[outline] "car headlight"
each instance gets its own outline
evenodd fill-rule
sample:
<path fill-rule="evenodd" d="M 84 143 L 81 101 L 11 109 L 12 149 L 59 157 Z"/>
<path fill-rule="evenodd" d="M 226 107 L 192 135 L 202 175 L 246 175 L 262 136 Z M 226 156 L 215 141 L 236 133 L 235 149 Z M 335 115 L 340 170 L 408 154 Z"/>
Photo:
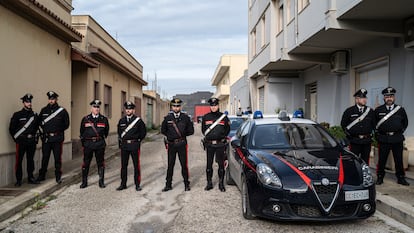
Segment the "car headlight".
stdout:
<path fill-rule="evenodd" d="M 373 185 L 374 181 L 369 167 L 367 164 L 363 164 L 362 167 L 363 182 L 363 186 L 365 187 L 369 187 L 369 186 Z"/>
<path fill-rule="evenodd" d="M 282 183 L 280 179 L 272 169 L 267 165 L 263 163 L 261 163 L 257 165 L 256 169 L 257 175 L 259 179 L 263 184 L 268 185 L 274 187 L 280 188 L 282 187 Z"/>

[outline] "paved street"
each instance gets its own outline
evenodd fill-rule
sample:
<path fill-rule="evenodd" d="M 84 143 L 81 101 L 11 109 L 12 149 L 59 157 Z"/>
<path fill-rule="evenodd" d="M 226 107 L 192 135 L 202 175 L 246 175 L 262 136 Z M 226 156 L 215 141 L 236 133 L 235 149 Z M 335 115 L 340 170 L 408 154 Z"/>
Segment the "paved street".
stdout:
<path fill-rule="evenodd" d="M 10 225 L 4 232 L 137 232 L 376 232 L 412 232 L 413 230 L 388 218 L 378 212 L 372 217 L 366 220 L 334 223 L 283 223 L 264 220 L 245 220 L 241 214 L 241 202 L 239 190 L 234 186 L 226 186 L 228 192 L 222 193 L 217 189 L 217 166 L 213 178 L 215 188 L 211 191 L 207 192 L 203 190 L 205 183 L 205 161 L 204 154 L 199 144 L 200 138 L 199 125 L 195 125 L 197 135 L 190 137 L 189 160 L 191 183 L 192 188 L 191 192 L 185 192 L 180 171 L 180 166 L 177 159 L 173 183 L 173 190 L 165 193 L 161 192 L 165 182 L 166 160 L 166 155 L 161 136 L 157 136 L 154 140 L 143 144 L 141 155 L 142 179 L 142 191 L 136 193 L 132 179 L 133 171 L 130 159 L 130 168 L 128 172 L 128 189 L 119 192 L 115 190 L 120 183 L 120 161 L 119 156 L 107 163 L 106 182 L 107 186 L 104 190 L 98 187 L 96 173 L 89 177 L 89 186 L 85 189 L 80 189 L 78 183 L 67 187 L 55 193 L 56 198 L 48 202 L 46 207 L 32 212 L 23 218 Z"/>

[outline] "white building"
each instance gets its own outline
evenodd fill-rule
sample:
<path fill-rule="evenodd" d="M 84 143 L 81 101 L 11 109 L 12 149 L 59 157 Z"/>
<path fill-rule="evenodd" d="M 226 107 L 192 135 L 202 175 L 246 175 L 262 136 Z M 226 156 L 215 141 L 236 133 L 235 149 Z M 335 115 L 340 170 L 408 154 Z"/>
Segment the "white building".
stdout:
<path fill-rule="evenodd" d="M 397 89 L 396 102 L 404 107 L 409 117 L 409 127 L 405 133 L 407 149 L 413 154 L 414 148 L 414 106 L 411 102 L 414 97 L 414 32 L 414 4 L 409 0 L 331 0 L 327 1 L 315 0 L 249 0 L 249 58 L 248 73 L 251 84 L 253 110 L 259 109 L 267 113 L 273 113 L 278 109 L 286 109 L 291 112 L 296 108 L 303 107 L 306 117 L 321 122 L 327 122 L 331 125 L 339 125 L 341 116 L 344 109 L 354 104 L 353 93 L 360 88 L 368 89 L 368 105 L 375 107 L 383 103 L 381 90 L 389 85 Z M 410 157 L 410 164 L 414 164 L 414 154 Z"/>

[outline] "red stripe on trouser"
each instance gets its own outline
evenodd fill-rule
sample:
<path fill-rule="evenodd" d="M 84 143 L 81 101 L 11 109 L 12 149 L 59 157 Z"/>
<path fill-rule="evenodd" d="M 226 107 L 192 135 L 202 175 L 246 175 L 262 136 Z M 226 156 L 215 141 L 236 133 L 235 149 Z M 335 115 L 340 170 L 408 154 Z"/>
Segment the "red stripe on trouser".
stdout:
<path fill-rule="evenodd" d="M 141 177 L 140 162 L 140 149 L 138 149 L 137 156 L 138 156 L 137 161 L 138 176 L 137 179 L 139 185 L 141 181 Z"/>
<path fill-rule="evenodd" d="M 188 143 L 186 146 L 186 168 L 188 176 L 189 179 L 190 175 L 188 165 Z"/>
<path fill-rule="evenodd" d="M 15 155 L 16 161 L 14 169 L 15 172 L 17 172 L 17 170 L 19 163 L 19 144 L 16 144 L 16 153 Z"/>

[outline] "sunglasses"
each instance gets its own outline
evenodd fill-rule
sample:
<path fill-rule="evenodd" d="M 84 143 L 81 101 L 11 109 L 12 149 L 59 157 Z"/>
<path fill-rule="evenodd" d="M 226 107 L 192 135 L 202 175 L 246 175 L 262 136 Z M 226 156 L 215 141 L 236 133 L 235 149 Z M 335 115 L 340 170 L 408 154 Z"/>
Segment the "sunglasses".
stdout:
<path fill-rule="evenodd" d="M 96 105 L 94 105 L 93 108 L 100 108 L 100 106 Z"/>

